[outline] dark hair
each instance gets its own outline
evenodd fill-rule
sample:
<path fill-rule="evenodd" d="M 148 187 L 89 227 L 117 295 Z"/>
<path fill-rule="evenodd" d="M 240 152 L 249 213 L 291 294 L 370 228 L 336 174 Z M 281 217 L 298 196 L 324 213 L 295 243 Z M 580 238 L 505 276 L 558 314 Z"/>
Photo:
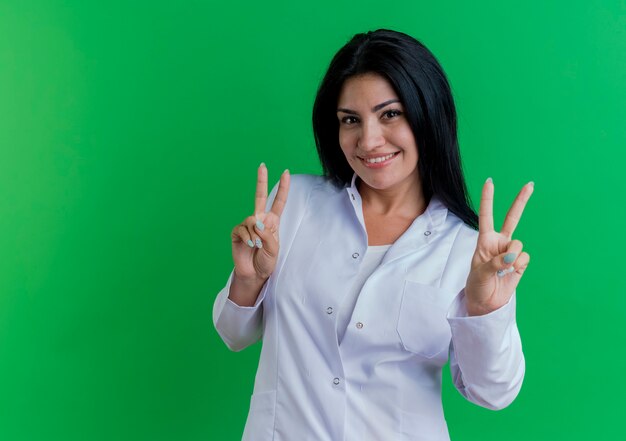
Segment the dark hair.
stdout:
<path fill-rule="evenodd" d="M 375 31 L 357 34 L 334 56 L 317 92 L 312 115 L 314 136 L 324 175 L 335 180 L 341 185 L 349 183 L 354 173 L 347 161 L 339 144 L 339 124 L 336 114 L 338 99 L 343 84 L 348 78 L 367 73 L 376 73 L 387 79 L 401 100 L 419 151 L 418 169 L 422 182 L 423 192 L 427 202 L 435 194 L 449 210 L 474 229 L 478 227 L 478 216 L 472 207 L 463 175 L 458 143 L 456 111 L 449 84 L 442 68 L 432 53 L 421 43 L 412 37 L 401 32 L 380 29 Z"/>

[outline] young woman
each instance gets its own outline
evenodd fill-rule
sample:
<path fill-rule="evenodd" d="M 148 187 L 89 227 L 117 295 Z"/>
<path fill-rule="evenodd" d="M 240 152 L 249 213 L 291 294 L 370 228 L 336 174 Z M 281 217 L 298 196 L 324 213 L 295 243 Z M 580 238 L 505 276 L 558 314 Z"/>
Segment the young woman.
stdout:
<path fill-rule="evenodd" d="M 479 217 L 471 208 L 461 168 L 454 105 L 446 75 L 432 54 L 420 43 L 406 34 L 384 30 L 355 35 L 334 57 L 318 91 L 313 111 L 313 128 L 325 176 L 290 175 L 286 170 L 268 200 L 266 166 L 258 168 L 255 212 L 232 231 L 233 273 L 215 301 L 213 316 L 216 329 L 229 348 L 238 351 L 262 338 L 263 345 L 243 440 L 325 440 L 332 441 L 449 440 L 441 399 L 441 368 L 449 360 L 455 386 L 470 401 L 493 410 L 505 407 L 517 396 L 524 374 L 524 360 L 515 318 L 515 290 L 529 262 L 529 256 L 512 236 L 534 184 L 524 185 L 511 207 L 500 232 L 494 230 L 492 211 L 494 184 L 489 178 L 483 186 Z"/>

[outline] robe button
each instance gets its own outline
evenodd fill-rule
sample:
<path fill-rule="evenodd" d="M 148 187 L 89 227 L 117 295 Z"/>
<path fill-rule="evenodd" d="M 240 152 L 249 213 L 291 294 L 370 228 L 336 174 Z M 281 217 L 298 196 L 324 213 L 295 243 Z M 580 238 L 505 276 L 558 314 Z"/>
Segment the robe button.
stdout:
<path fill-rule="evenodd" d="M 333 383 L 334 385 L 338 385 L 340 383 L 340 379 L 336 377 L 336 378 L 333 379 Z"/>
<path fill-rule="evenodd" d="M 332 307 L 328 307 L 326 310 L 327 314 L 329 314 L 329 315 L 333 313 L 333 309 Z"/>
<path fill-rule="evenodd" d="M 357 259 L 359 257 L 359 253 L 356 253 L 356 252 L 352 254 L 352 258 L 355 259 Z"/>
<path fill-rule="evenodd" d="M 363 324 L 362 322 L 357 322 L 356 324 L 356 328 L 358 329 L 362 329 L 364 325 Z"/>
<path fill-rule="evenodd" d="M 431 231 L 426 231 L 425 230 L 424 235 L 427 236 L 431 235 Z"/>

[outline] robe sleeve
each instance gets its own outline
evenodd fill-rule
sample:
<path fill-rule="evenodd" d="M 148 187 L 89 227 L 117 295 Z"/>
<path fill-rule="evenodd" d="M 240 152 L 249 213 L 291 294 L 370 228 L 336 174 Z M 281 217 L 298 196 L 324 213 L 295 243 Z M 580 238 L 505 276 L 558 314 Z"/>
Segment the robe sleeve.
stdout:
<path fill-rule="evenodd" d="M 455 299 L 448 311 L 447 319 L 451 328 L 452 337 L 450 355 L 450 368 L 455 386 L 460 393 L 470 401 L 483 407 L 495 410 L 504 409 L 515 399 L 521 387 L 525 371 L 525 362 L 515 316 L 515 292 L 507 304 L 492 312 L 481 316 L 468 316 L 465 301 L 464 288 Z"/>
<path fill-rule="evenodd" d="M 228 298 L 233 275 L 232 271 L 225 287 L 219 292 L 213 306 L 213 323 L 218 333 L 228 348 L 234 351 L 240 351 L 260 340 L 263 332 L 263 308 L 262 304 L 267 292 L 271 276 L 264 284 L 253 306 L 239 306 Z M 278 188 L 278 182 L 273 188 L 266 202 L 266 212 L 270 210 L 276 195 Z"/>
<path fill-rule="evenodd" d="M 226 285 L 219 293 L 214 303 L 213 310 L 213 320 L 215 328 L 227 347 L 233 351 L 239 351 L 258 341 L 262 337 L 263 319 L 263 312 L 262 303 L 265 297 L 269 283 L 269 278 L 264 285 L 257 298 L 256 303 L 252 306 L 240 306 L 230 300 L 228 296 L 233 275 L 232 271 Z"/>

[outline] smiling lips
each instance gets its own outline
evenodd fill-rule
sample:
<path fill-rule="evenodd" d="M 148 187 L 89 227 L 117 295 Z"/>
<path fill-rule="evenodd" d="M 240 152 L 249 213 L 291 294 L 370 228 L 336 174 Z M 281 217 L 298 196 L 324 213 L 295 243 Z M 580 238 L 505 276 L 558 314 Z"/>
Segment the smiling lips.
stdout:
<path fill-rule="evenodd" d="M 372 168 L 379 168 L 384 166 L 391 162 L 400 152 L 396 152 L 385 155 L 373 157 L 364 158 L 360 157 L 359 158 L 367 167 Z"/>

